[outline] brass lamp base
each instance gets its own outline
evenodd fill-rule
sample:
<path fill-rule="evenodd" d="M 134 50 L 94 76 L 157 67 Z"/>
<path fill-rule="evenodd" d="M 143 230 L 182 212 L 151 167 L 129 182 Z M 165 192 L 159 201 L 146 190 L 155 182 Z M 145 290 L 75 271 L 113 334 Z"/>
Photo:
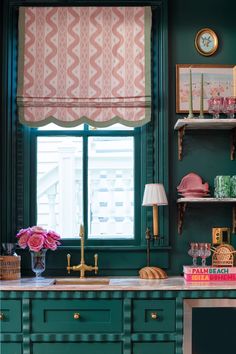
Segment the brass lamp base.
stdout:
<path fill-rule="evenodd" d="M 143 267 L 139 272 L 140 278 L 143 279 L 164 279 L 168 278 L 168 277 L 165 271 L 160 268 L 156 267 Z"/>

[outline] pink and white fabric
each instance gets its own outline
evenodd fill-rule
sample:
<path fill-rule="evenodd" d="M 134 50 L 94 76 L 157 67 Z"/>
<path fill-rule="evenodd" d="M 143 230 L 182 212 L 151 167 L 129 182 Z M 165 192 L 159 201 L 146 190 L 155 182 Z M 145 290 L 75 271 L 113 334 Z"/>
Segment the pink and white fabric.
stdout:
<path fill-rule="evenodd" d="M 20 121 L 30 126 L 41 126 L 51 122 L 64 126 L 73 126 L 85 123 L 95 126 L 107 126 L 118 122 L 130 126 L 140 126 L 150 121 L 151 109 L 150 49 L 151 45 L 151 9 L 147 7 L 21 7 L 19 17 L 19 62 L 17 99 L 19 111 Z"/>

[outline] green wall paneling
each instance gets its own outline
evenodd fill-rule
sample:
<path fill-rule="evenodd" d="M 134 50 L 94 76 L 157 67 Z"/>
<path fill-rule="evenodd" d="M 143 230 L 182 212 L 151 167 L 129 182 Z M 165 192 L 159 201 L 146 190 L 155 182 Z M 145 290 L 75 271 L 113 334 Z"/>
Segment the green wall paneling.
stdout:
<path fill-rule="evenodd" d="M 3 147 L 1 154 L 1 180 L 2 184 L 1 203 L 1 216 L 4 221 L 1 225 L 2 240 L 15 241 L 15 235 L 18 228 L 27 227 L 35 223 L 35 199 L 34 194 L 35 186 L 33 169 L 34 161 L 30 158 L 30 153 L 34 147 L 28 128 L 22 129 L 17 122 L 17 116 L 15 100 L 16 84 L 17 47 L 16 43 L 17 33 L 17 18 L 19 6 L 43 6 L 52 5 L 57 6 L 70 5 L 79 6 L 83 5 L 90 6 L 102 5 L 139 6 L 153 6 L 154 28 L 159 31 L 158 35 L 154 35 L 153 56 L 155 64 L 153 68 L 153 74 L 155 78 L 153 87 L 156 97 L 154 101 L 152 123 L 149 130 L 154 133 L 152 149 L 144 144 L 145 155 L 142 162 L 142 179 L 142 190 L 146 182 L 163 181 L 168 191 L 168 106 L 168 78 L 168 65 L 167 16 L 167 0 L 143 0 L 129 1 L 119 0 L 115 1 L 109 0 L 102 2 L 98 0 L 91 1 L 77 0 L 66 1 L 62 0 L 53 1 L 23 0 L 3 0 L 3 31 L 1 44 L 2 48 L 2 89 L 4 93 L 1 109 L 1 139 Z M 143 215 L 141 219 L 141 234 L 142 240 L 139 245 L 132 248 L 117 249 L 115 244 L 110 246 L 109 252 L 102 253 L 99 260 L 101 267 L 101 275 L 137 275 L 137 271 L 146 264 L 145 235 L 146 226 L 152 223 L 151 208 L 147 208 L 151 210 L 143 210 Z M 155 249 L 152 256 L 152 262 L 164 268 L 169 268 L 169 241 L 168 208 L 160 208 L 160 228 L 163 238 L 159 248 Z M 47 271 L 43 275 L 64 275 L 66 253 L 72 249 L 68 248 L 48 255 Z M 29 253 L 22 251 L 22 274 L 31 276 Z M 151 157 L 154 161 L 154 170 L 147 163 Z M 89 263 L 93 252 L 86 251 Z M 25 171 L 30 171 L 30 177 L 24 177 Z M 23 154 L 26 158 L 23 164 Z M 141 200 L 140 194 L 137 199 Z"/>
<path fill-rule="evenodd" d="M 184 140 L 184 155 L 182 161 L 178 161 L 178 151 L 177 132 L 173 130 L 177 119 L 183 118 L 184 114 L 177 114 L 175 107 L 176 103 L 175 92 L 175 64 L 236 64 L 236 46 L 235 35 L 236 31 L 235 22 L 236 2 L 229 0 L 222 1 L 218 0 L 213 1 L 207 0 L 192 1 L 184 0 L 169 0 L 168 4 L 169 28 L 169 158 L 169 176 L 170 195 L 169 199 L 170 207 L 170 231 L 171 239 L 170 243 L 172 247 L 169 274 L 181 274 L 183 264 L 191 264 L 191 259 L 187 254 L 190 242 L 211 242 L 212 227 L 232 227 L 232 216 L 231 207 L 227 205 L 189 205 L 186 210 L 182 236 L 178 235 L 177 226 L 176 186 L 180 183 L 181 178 L 189 172 L 194 172 L 200 175 L 205 181 L 209 182 L 211 191 L 213 191 L 214 176 L 219 175 L 236 175 L 236 161 L 230 161 L 230 131 L 187 131 Z M 207 57 L 200 55 L 195 48 L 194 41 L 196 33 L 201 29 L 207 27 L 213 29 L 219 37 L 219 48 L 214 55 Z M 235 234 L 232 238 L 235 246 Z M 224 15 L 219 16 L 219 10 Z M 208 114 L 204 115 L 209 118 Z"/>
<path fill-rule="evenodd" d="M 177 115 L 175 111 L 175 64 L 236 64 L 235 17 L 236 3 L 229 0 L 222 1 L 215 0 L 213 7 L 211 1 L 168 0 L 168 7 L 168 14 L 165 11 L 167 1 L 163 1 L 164 17 L 168 16 L 169 50 L 169 78 L 159 83 L 163 89 L 163 94 L 158 103 L 166 108 L 167 101 L 169 114 L 159 132 L 160 135 L 169 136 L 164 139 L 165 152 L 161 152 L 163 158 L 155 156 L 160 166 L 164 168 L 167 176 L 169 167 L 169 187 L 168 192 L 169 208 L 162 208 L 161 213 L 169 213 L 171 254 L 170 265 L 164 259 L 164 264 L 168 266 L 168 274 L 180 274 L 182 270 L 182 264 L 191 264 L 191 259 L 187 254 L 188 244 L 191 240 L 211 242 L 211 228 L 215 226 L 231 226 L 231 212 L 228 206 L 192 206 L 187 209 L 182 237 L 177 234 L 177 226 L 176 187 L 184 175 L 192 171 L 200 174 L 204 179 L 209 182 L 212 190 L 214 176 L 218 174 L 236 174 L 236 161 L 229 161 L 229 132 L 223 131 L 213 132 L 207 131 L 187 133 L 185 140 L 184 159 L 179 163 L 177 155 L 177 133 L 173 130 L 176 120 L 184 115 Z M 3 148 L 1 150 L 1 215 L 4 222 L 1 222 L 1 235 L 3 239 L 14 239 L 15 231 L 15 206 L 14 191 L 16 185 L 14 172 L 11 168 L 15 157 L 11 145 L 15 130 L 10 123 L 12 117 L 9 101 L 10 96 L 4 94 L 1 107 L 1 139 Z M 8 33 L 12 31 L 11 15 L 14 7 L 20 5 L 22 1 L 4 0 L 4 8 L 3 37 L 1 43 L 3 53 L 2 60 L 2 92 L 9 93 L 11 88 L 11 75 L 8 69 L 8 64 L 12 49 Z M 219 38 L 219 49 L 212 57 L 203 57 L 196 50 L 194 44 L 195 35 L 200 28 L 211 27 L 217 34 Z M 135 265 L 131 264 L 127 257 L 123 263 L 124 253 L 117 253 L 114 257 L 114 266 L 110 274 L 118 275 L 122 274 L 132 275 L 137 274 L 137 269 L 145 264 L 145 250 L 137 254 Z M 58 258 L 58 251 L 48 257 L 49 271 L 58 275 L 63 271 L 66 251 Z M 153 255 L 155 264 L 163 266 L 162 252 Z M 29 256 L 23 263 L 23 270 L 29 269 Z M 109 274 L 109 266 L 102 265 L 102 274 Z M 161 60 L 167 64 L 167 49 Z M 150 3 L 146 1 L 134 1 L 129 4 Z M 163 21 L 164 31 L 167 32 L 167 21 Z M 162 178 L 163 174 L 159 175 L 156 169 L 155 176 Z M 37 1 L 38 4 L 44 4 L 48 2 Z M 157 139 L 155 143 L 159 146 L 161 142 Z M 164 221 L 168 220 L 168 216 L 164 214 Z M 219 16 L 218 8 L 224 16 Z M 53 3 L 63 4 L 62 0 Z M 28 2 L 24 4 L 33 4 L 32 0 Z M 126 0 L 119 3 L 127 4 Z M 163 234 L 169 235 L 164 229 Z M 153 7 L 158 2 L 152 2 Z M 128 269 L 121 268 L 123 264 Z M 235 235 L 232 240 L 235 244 Z M 107 6 L 110 2 L 104 2 Z M 75 5 L 80 2 L 74 1 Z"/>
<path fill-rule="evenodd" d="M 99 269 L 98 276 L 111 275 L 138 275 L 138 269 L 140 269 L 144 266 L 146 266 L 146 251 L 145 247 L 128 247 L 124 248 L 120 247 L 115 248 L 95 247 L 86 247 L 85 252 L 86 264 L 94 264 L 94 254 L 95 250 L 99 257 L 98 262 Z M 67 267 L 67 260 L 66 256 L 68 252 L 71 254 L 71 264 L 79 264 L 80 260 L 80 247 L 75 247 L 71 248 L 66 247 L 55 250 L 57 251 L 48 251 L 46 255 L 46 271 L 42 274 L 45 276 L 63 276 L 67 275 L 66 265 Z M 170 248 L 166 247 L 160 247 L 157 249 L 153 249 L 151 253 L 151 264 L 157 265 L 164 268 L 167 268 L 169 263 L 169 256 Z M 21 250 L 17 252 L 21 255 L 21 262 L 22 274 L 29 276 L 33 276 L 33 272 L 31 270 L 29 253 L 28 250 Z M 79 272 L 71 272 L 70 276 L 78 276 Z M 92 276 L 92 272 L 87 275 Z"/>

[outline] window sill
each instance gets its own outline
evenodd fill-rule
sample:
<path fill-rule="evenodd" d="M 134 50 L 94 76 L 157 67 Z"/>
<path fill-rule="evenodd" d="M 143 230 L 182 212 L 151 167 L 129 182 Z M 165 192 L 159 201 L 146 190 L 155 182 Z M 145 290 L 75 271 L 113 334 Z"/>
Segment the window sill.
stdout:
<path fill-rule="evenodd" d="M 110 246 L 112 245 L 106 246 L 97 246 L 93 245 L 95 246 L 85 246 L 85 250 L 89 251 L 93 251 L 93 252 L 97 250 L 106 251 L 131 251 L 135 252 L 140 251 L 146 251 L 146 246 L 136 246 L 138 245 L 132 246 Z M 67 245 L 63 246 L 59 246 L 58 249 L 59 251 L 70 250 L 80 250 L 80 246 L 74 246 Z M 173 248 L 169 246 L 154 246 L 153 248 L 152 246 L 152 251 L 159 250 L 170 250 Z"/>

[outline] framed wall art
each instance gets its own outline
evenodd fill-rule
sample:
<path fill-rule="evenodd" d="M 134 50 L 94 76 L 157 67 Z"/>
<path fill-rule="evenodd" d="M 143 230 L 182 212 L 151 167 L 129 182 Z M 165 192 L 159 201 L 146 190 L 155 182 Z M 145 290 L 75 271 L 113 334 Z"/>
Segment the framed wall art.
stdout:
<path fill-rule="evenodd" d="M 208 28 L 203 28 L 205 29 L 201 29 L 196 35 L 195 40 L 195 46 L 197 50 L 200 54 L 205 56 L 209 56 L 213 55 L 216 51 L 218 47 L 218 38 L 215 32 L 212 30 Z"/>
<path fill-rule="evenodd" d="M 203 102 L 204 112 L 207 112 L 208 106 L 208 99 L 212 97 L 219 96 L 223 97 L 236 96 L 236 65 L 226 65 L 196 64 L 176 64 L 176 113 L 185 113 L 189 111 L 189 102 L 190 86 L 192 81 L 192 100 L 193 112 L 199 112 L 200 108 L 201 84 L 201 76 L 203 76 Z M 191 81 L 190 80 L 190 74 L 191 76 Z"/>

